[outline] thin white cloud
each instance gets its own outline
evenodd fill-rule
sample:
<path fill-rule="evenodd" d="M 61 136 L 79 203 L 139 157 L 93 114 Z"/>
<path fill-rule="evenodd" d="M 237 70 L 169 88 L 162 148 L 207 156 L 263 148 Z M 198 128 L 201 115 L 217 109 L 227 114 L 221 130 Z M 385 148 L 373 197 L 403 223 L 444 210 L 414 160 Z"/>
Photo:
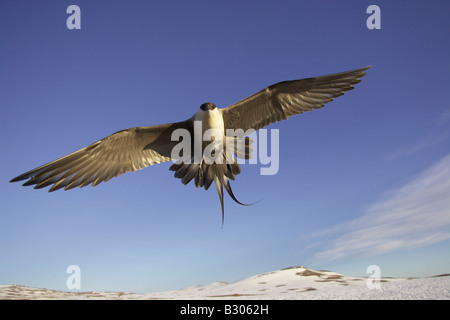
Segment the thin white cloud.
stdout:
<path fill-rule="evenodd" d="M 341 234 L 328 242 L 326 248 L 316 254 L 315 258 L 319 260 L 334 260 L 357 255 L 376 255 L 396 250 L 424 246 L 445 240 L 450 238 L 450 155 L 448 155 L 421 173 L 416 178 L 399 189 L 387 193 L 383 200 L 370 206 L 362 216 L 347 223 L 333 228 L 322 233 L 322 236 L 337 233 Z"/>
<path fill-rule="evenodd" d="M 422 152 L 429 148 L 438 146 L 449 139 L 448 132 L 443 132 L 441 133 L 434 133 L 430 134 L 426 137 L 423 138 L 411 145 L 401 149 L 397 150 L 387 157 L 387 161 L 393 161 L 401 157 L 409 157 L 420 152 Z"/>
<path fill-rule="evenodd" d="M 441 125 L 446 125 L 449 121 L 450 123 L 450 108 L 447 108 L 447 109 L 440 113 L 438 119 L 438 124 Z"/>
<path fill-rule="evenodd" d="M 420 138 L 416 140 L 410 145 L 400 148 L 385 158 L 388 161 L 393 161 L 401 157 L 409 157 L 414 155 L 427 149 L 438 146 L 445 143 L 448 145 L 448 141 L 450 137 L 450 132 L 449 128 L 450 120 L 450 107 L 439 114 L 436 118 L 434 125 L 430 126 L 427 134 Z"/>

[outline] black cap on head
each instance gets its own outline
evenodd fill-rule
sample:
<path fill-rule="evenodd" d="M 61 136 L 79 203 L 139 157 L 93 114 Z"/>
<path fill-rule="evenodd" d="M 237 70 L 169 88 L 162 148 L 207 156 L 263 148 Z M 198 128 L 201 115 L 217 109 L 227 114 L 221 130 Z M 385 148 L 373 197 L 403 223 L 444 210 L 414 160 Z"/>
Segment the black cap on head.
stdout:
<path fill-rule="evenodd" d="M 200 107 L 203 111 L 212 110 L 217 107 L 215 105 L 214 103 L 207 102 L 209 103 L 203 103 Z"/>

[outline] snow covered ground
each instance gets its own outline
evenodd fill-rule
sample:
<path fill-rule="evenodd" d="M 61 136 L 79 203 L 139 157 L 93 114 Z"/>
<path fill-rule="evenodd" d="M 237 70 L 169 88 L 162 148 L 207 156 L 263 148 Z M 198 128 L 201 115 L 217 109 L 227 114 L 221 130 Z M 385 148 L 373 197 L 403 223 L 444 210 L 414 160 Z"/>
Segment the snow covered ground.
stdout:
<path fill-rule="evenodd" d="M 217 282 L 206 285 L 199 285 L 173 291 L 150 293 L 108 292 L 70 292 L 33 288 L 16 285 L 0 285 L 0 299 L 144 299 L 213 300 L 217 299 L 224 300 L 236 300 L 285 299 L 289 300 L 316 299 L 328 300 L 343 299 L 353 299 L 364 300 L 375 299 L 380 300 L 403 299 L 414 299 L 418 300 L 431 299 L 450 300 L 450 276 L 443 276 L 427 278 L 410 279 L 384 278 L 374 282 L 372 278 L 348 277 L 334 272 L 313 270 L 302 267 L 292 267 L 253 276 L 231 283 Z M 372 289 L 368 287 L 380 287 Z"/>

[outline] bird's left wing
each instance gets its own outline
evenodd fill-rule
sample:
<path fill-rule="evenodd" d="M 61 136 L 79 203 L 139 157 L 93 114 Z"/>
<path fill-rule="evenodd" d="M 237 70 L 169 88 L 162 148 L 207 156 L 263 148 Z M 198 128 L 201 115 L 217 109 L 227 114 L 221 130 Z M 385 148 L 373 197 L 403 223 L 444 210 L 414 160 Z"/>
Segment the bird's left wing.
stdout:
<path fill-rule="evenodd" d="M 342 95 L 346 91 L 353 89 L 353 85 L 359 83 L 369 67 L 359 69 L 330 75 L 311 78 L 279 82 L 264 89 L 249 97 L 221 110 L 226 129 L 241 129 L 245 131 L 249 129 L 257 130 L 272 123 L 286 119 L 291 116 L 322 107 L 335 98 Z"/>
<path fill-rule="evenodd" d="M 192 121 L 186 121 L 169 124 L 145 127 L 135 127 L 117 132 L 98 141 L 84 148 L 18 176 L 9 182 L 14 182 L 29 179 L 23 186 L 35 185 L 35 190 L 51 185 L 50 192 L 63 188 L 67 190 L 92 184 L 93 187 L 104 181 L 105 182 L 124 173 L 137 170 L 147 166 L 171 160 L 172 149 L 178 142 L 171 139 L 172 131 L 181 128 L 192 131 Z"/>

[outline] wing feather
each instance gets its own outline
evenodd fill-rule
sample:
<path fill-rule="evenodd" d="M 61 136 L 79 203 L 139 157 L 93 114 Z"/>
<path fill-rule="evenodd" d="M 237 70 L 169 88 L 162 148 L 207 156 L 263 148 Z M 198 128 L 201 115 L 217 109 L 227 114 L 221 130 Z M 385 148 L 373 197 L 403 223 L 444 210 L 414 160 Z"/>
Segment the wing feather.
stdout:
<path fill-rule="evenodd" d="M 296 80 L 279 82 L 264 89 L 249 97 L 221 110 L 226 129 L 242 129 L 245 131 L 249 129 L 257 130 L 276 122 L 287 119 L 291 116 L 323 107 L 326 103 L 330 102 L 335 98 L 343 95 L 345 91 L 352 90 L 354 85 L 360 82 L 366 71 L 369 67 L 359 69 L 325 76 Z"/>
<path fill-rule="evenodd" d="M 36 189 L 42 188 L 52 185 L 49 191 L 53 191 L 63 188 L 67 190 L 77 187 L 83 187 L 90 184 L 94 187 L 100 183 L 105 182 L 124 173 L 141 169 L 147 166 L 172 160 L 171 155 L 172 148 L 179 142 L 171 140 L 172 132 L 177 129 L 183 128 L 192 132 L 192 122 L 188 120 L 183 122 L 155 126 L 131 128 L 117 132 L 77 151 L 22 174 L 10 181 L 15 182 L 28 179 L 23 186 L 35 185 Z"/>

